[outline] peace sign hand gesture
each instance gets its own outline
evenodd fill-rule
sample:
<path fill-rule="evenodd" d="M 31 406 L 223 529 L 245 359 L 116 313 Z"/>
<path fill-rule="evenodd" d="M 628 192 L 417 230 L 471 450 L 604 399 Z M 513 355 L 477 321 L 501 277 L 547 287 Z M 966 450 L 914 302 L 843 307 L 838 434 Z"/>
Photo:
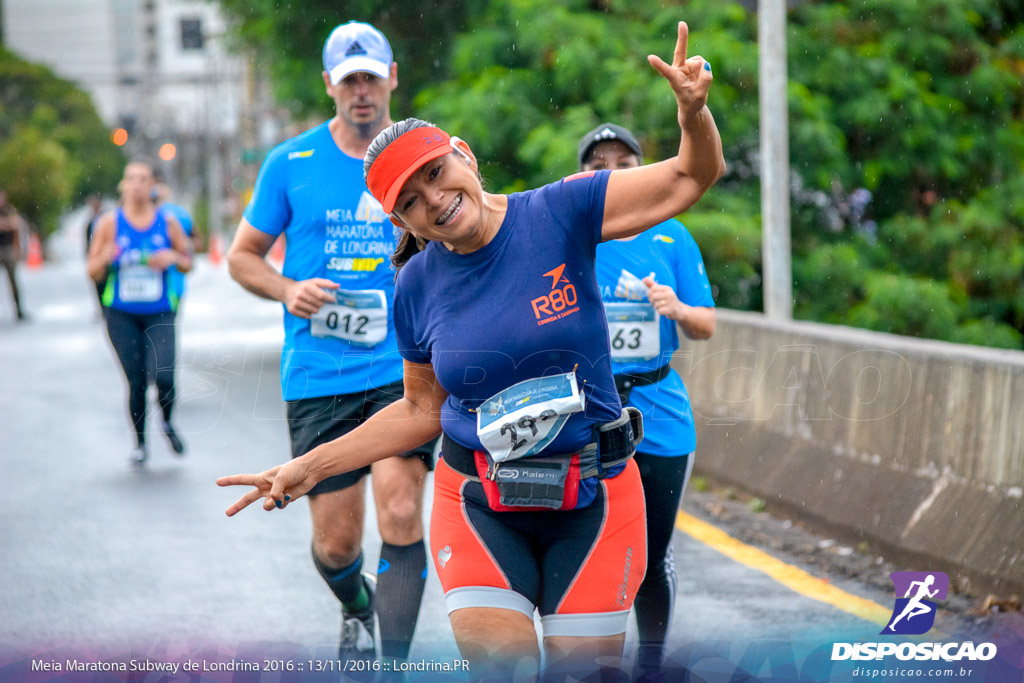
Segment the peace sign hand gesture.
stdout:
<path fill-rule="evenodd" d="M 284 508 L 293 500 L 307 493 L 319 480 L 314 474 L 305 457 L 300 457 L 261 473 L 257 474 L 243 474 L 221 477 L 216 482 L 218 486 L 249 486 L 253 487 L 226 510 L 227 516 L 233 516 L 249 505 L 263 498 L 263 508 L 267 511 Z"/>
<path fill-rule="evenodd" d="M 681 21 L 678 25 L 678 36 L 672 64 L 668 65 L 656 55 L 648 55 L 648 61 L 659 73 L 667 79 L 676 96 L 680 115 L 687 117 L 698 112 L 706 105 L 709 89 L 713 79 L 710 64 L 701 56 L 687 57 L 688 35 L 688 25 Z"/>

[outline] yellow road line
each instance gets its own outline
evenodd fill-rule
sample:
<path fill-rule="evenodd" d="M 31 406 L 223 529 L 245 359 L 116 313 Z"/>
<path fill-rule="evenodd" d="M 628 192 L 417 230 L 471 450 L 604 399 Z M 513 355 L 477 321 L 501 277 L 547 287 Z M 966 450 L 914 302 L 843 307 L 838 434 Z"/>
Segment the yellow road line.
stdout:
<path fill-rule="evenodd" d="M 775 580 L 800 594 L 825 603 L 858 617 L 882 626 L 886 626 L 892 611 L 870 600 L 855 596 L 753 547 L 741 542 L 714 526 L 679 510 L 676 521 L 677 528 L 699 541 L 740 563 L 763 572 Z"/>

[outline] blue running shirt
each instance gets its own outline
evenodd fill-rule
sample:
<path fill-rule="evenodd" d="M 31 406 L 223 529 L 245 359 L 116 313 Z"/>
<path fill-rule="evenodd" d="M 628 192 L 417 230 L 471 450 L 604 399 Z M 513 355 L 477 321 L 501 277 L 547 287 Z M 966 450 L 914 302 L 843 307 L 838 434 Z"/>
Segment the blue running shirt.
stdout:
<path fill-rule="evenodd" d="M 585 410 L 572 414 L 546 450 L 555 454 L 574 453 L 591 441 L 592 425 L 618 419 L 621 409 L 612 377 L 608 333 L 594 270 L 595 249 L 600 239 L 608 172 L 579 174 L 537 189 L 509 195 L 506 216 L 496 236 L 486 246 L 470 254 L 455 254 L 436 241 L 410 259 L 400 272 L 396 288 L 395 311 L 400 352 L 411 362 L 431 364 L 440 383 L 449 394 L 441 415 L 444 433 L 466 447 L 481 451 L 475 410 L 487 399 L 521 381 L 571 372 L 577 366 L 577 379 L 587 400 Z M 581 485 L 581 500 L 588 497 Z"/>
<path fill-rule="evenodd" d="M 177 295 L 169 288 L 168 270 L 177 270 L 174 266 L 164 271 L 153 271 L 147 264 L 149 255 L 163 249 L 171 248 L 166 222 L 162 213 L 157 210 L 153 223 L 143 230 L 137 229 L 128 223 L 120 207 L 116 212 L 115 239 L 119 252 L 107 281 L 103 297 L 104 305 L 126 313 L 144 315 L 174 310 L 177 305 Z"/>
<path fill-rule="evenodd" d="M 692 237 L 683 225 L 672 218 L 627 241 L 616 240 L 602 243 L 597 247 L 597 274 L 603 300 L 608 303 L 619 304 L 630 302 L 648 304 L 647 289 L 640 281 L 652 273 L 657 283 L 670 286 L 684 304 L 702 307 L 715 307 L 700 250 Z M 636 386 L 631 391 L 628 404 L 640 409 L 644 416 L 645 437 L 638 450 L 651 455 L 664 456 L 682 455 L 695 451 L 696 441 L 693 418 L 687 390 L 680 376 L 673 369 L 661 382 L 647 386 Z M 673 354 L 679 347 L 678 323 L 661 315 L 659 327 L 660 354 L 648 359 L 612 360 L 613 371 L 617 374 L 628 372 L 645 372 L 659 368 L 671 362 Z M 627 335 L 612 342 L 624 348 L 623 355 L 628 354 L 628 346 L 633 339 Z"/>
<path fill-rule="evenodd" d="M 382 291 L 387 301 L 386 337 L 374 345 L 356 344 L 334 336 L 312 336 L 310 320 L 295 317 L 284 309 L 285 338 L 281 366 L 283 399 L 290 400 L 361 392 L 402 379 L 402 360 L 397 351 L 393 322 L 394 274 L 389 261 L 395 247 L 394 227 L 364 185 L 362 160 L 346 155 L 337 147 L 326 122 L 287 141 L 273 149 L 262 166 L 245 218 L 251 225 L 270 235 L 286 234 L 287 244 L 283 275 L 298 281 L 316 277 L 331 279 L 347 292 Z M 356 293 L 353 298 L 371 298 Z"/>

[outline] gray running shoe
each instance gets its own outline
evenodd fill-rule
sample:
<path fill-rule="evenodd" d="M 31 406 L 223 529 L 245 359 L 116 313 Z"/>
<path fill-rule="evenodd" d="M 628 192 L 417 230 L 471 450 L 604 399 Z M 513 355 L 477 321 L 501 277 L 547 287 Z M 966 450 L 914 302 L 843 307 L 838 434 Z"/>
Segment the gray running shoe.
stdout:
<path fill-rule="evenodd" d="M 377 659 L 375 615 L 374 611 L 375 579 L 364 573 L 363 582 L 370 599 L 368 605 L 358 613 L 346 613 L 343 607 L 342 615 L 341 639 L 339 649 L 339 660 L 364 661 L 371 662 Z M 364 673 L 373 674 L 372 668 L 368 668 Z"/>

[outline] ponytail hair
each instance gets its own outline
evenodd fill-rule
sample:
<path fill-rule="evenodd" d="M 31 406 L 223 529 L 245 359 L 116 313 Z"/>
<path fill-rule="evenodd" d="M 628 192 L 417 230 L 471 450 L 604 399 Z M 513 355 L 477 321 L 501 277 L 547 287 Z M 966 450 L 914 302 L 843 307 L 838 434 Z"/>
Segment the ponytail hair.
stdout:
<path fill-rule="evenodd" d="M 396 271 L 396 280 L 398 271 L 416 254 L 425 249 L 429 241 L 415 235 L 407 229 L 396 226 L 396 232 L 398 235 L 398 242 L 396 248 L 391 257 L 391 262 Z"/>

